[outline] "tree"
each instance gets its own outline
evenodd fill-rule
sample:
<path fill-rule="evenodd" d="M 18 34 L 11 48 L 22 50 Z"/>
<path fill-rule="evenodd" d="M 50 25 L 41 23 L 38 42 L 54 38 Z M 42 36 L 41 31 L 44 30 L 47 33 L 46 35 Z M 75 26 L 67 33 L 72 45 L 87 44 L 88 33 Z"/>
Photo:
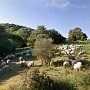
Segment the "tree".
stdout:
<path fill-rule="evenodd" d="M 44 35 L 45 33 L 46 28 L 42 25 L 38 25 L 40 26 L 37 26 L 37 29 L 32 31 L 31 34 L 27 39 L 28 43 L 27 41 L 27 45 L 33 47 L 38 35 L 40 34 Z"/>
<path fill-rule="evenodd" d="M 23 41 L 23 46 L 26 46 L 27 40 L 27 39 L 30 35 L 31 34 L 31 30 L 26 28 L 20 28 L 16 33 L 18 36 L 22 38 L 24 42 Z"/>
<path fill-rule="evenodd" d="M 87 35 L 86 34 L 82 32 L 81 28 L 76 28 L 69 31 L 68 39 L 73 41 L 80 40 L 87 40 Z"/>
<path fill-rule="evenodd" d="M 34 54 L 38 57 L 36 58 L 41 59 L 42 63 L 42 66 L 45 62 L 45 64 L 49 64 L 50 66 L 50 63 L 52 55 L 52 39 L 51 38 L 45 39 L 47 38 L 41 38 L 40 40 L 40 38 L 36 40 L 34 46 Z"/>
<path fill-rule="evenodd" d="M 40 34 L 44 34 L 46 29 L 44 26 L 45 25 L 41 25 L 37 26 L 37 27 L 36 31 Z"/>
<path fill-rule="evenodd" d="M 55 44 L 59 44 L 65 42 L 66 38 L 64 37 L 54 29 L 51 29 L 46 31 L 49 37 L 53 39 L 53 43 Z"/>
<path fill-rule="evenodd" d="M 9 37 L 8 32 L 7 34 L 4 30 L 0 29 L 0 55 L 3 56 L 7 53 L 13 50 L 14 48 L 15 50 L 15 42 L 11 39 Z"/>
<path fill-rule="evenodd" d="M 31 34 L 27 39 L 27 45 L 33 47 L 34 46 L 34 42 L 35 42 L 38 34 L 35 29 L 34 32 L 33 30 Z"/>

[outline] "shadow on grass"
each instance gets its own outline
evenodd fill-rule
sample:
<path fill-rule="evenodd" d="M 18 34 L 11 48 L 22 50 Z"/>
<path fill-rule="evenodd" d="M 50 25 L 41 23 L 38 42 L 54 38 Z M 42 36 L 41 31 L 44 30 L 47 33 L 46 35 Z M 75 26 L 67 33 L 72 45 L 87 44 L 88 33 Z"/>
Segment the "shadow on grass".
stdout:
<path fill-rule="evenodd" d="M 5 80 L 7 80 L 12 77 L 16 75 L 19 75 L 21 71 L 22 71 L 26 68 L 21 68 L 20 65 L 13 62 L 12 64 L 11 62 L 10 68 L 8 70 L 0 72 L 0 83 L 4 81 Z"/>
<path fill-rule="evenodd" d="M 73 84 L 72 84 L 67 81 L 60 81 L 58 82 L 54 82 L 54 87 L 50 90 L 77 90 L 77 87 Z"/>

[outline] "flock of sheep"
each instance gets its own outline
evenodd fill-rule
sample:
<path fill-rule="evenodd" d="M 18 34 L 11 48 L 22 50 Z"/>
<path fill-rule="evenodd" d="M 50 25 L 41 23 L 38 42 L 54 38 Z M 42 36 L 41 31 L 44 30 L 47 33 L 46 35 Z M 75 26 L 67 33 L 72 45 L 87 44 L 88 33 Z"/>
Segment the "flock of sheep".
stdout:
<path fill-rule="evenodd" d="M 9 68 L 12 63 L 10 59 L 4 60 L 2 59 L 0 62 L 0 72 L 4 72 L 10 69 L 11 68 Z M 22 56 L 17 59 L 19 59 L 18 63 L 19 62 L 20 67 L 25 67 L 29 68 L 33 66 L 34 66 L 34 61 L 28 61 L 27 63 L 25 59 L 24 61 L 24 58 Z"/>
<path fill-rule="evenodd" d="M 78 58 L 79 56 L 85 53 L 85 50 L 82 50 L 82 47 L 84 46 L 80 45 L 76 45 L 70 44 L 72 45 L 65 45 L 59 46 L 57 49 L 60 51 L 58 52 L 53 53 L 56 55 L 60 54 L 63 55 L 67 55 L 68 56 L 68 60 L 66 61 L 67 60 L 63 61 L 62 60 L 62 64 L 64 68 L 69 67 L 71 67 L 75 70 L 80 70 L 83 66 L 84 64 L 85 66 L 86 59 L 84 57 Z M 10 65 L 11 62 L 10 59 L 14 58 L 18 56 L 19 56 L 18 60 L 20 61 L 18 61 L 21 67 L 28 67 L 28 68 L 32 66 L 34 66 L 34 61 L 27 61 L 23 58 L 24 54 L 26 56 L 30 56 L 31 54 L 31 50 L 27 50 L 17 53 L 8 55 L 2 59 L 0 61 L 0 71 L 4 71 L 8 69 Z M 78 51 L 77 55 L 75 58 L 74 54 L 76 50 Z M 51 59 L 50 65 L 52 66 L 54 63 Z"/>
<path fill-rule="evenodd" d="M 0 62 L 0 72 L 8 70 L 10 65 L 10 59 L 7 59 L 6 61 L 2 59 Z"/>
<path fill-rule="evenodd" d="M 84 65 L 86 64 L 87 60 L 83 57 L 79 59 L 75 58 L 74 60 L 72 59 L 70 59 L 64 62 L 63 65 L 64 68 L 69 67 L 71 67 L 75 70 L 81 70 Z"/>
<path fill-rule="evenodd" d="M 76 45 L 70 44 L 72 45 L 62 45 L 57 48 L 58 52 L 54 53 L 56 55 L 71 55 L 76 53 L 76 51 L 80 51 L 81 53 L 82 53 L 86 52 L 83 50 L 82 52 L 81 52 L 83 46 L 84 45 Z M 78 54 L 79 56 L 79 53 Z"/>
<path fill-rule="evenodd" d="M 63 55 L 63 56 L 65 55 L 68 56 L 68 60 L 65 60 L 65 61 L 61 60 L 62 61 L 61 63 L 62 63 L 63 67 L 66 68 L 66 67 L 72 67 L 74 70 L 81 70 L 83 66 L 85 66 L 87 64 L 87 60 L 84 57 L 81 57 L 82 54 L 85 54 L 86 52 L 85 50 L 82 50 L 83 45 L 73 45 L 72 43 L 71 45 L 62 45 L 57 48 L 58 51 L 54 53 L 54 55 Z M 51 65 L 55 64 L 55 62 L 54 61 L 51 61 Z M 57 62 L 59 62 L 58 60 Z M 81 57 L 81 58 L 80 57 Z"/>
<path fill-rule="evenodd" d="M 34 66 L 34 61 L 25 62 L 27 61 L 22 58 L 24 57 L 19 57 L 19 63 L 21 67 L 26 67 L 31 68 L 29 67 Z"/>
<path fill-rule="evenodd" d="M 31 50 L 27 50 L 13 54 L 10 54 L 4 57 L 3 59 L 7 60 L 7 59 L 11 58 L 12 59 L 18 56 L 30 56 L 31 54 Z"/>
<path fill-rule="evenodd" d="M 11 59 L 13 59 L 17 57 L 17 56 L 21 56 L 19 58 L 20 61 L 19 62 L 20 66 L 24 65 L 25 66 L 26 65 L 28 67 L 30 67 L 30 65 L 32 66 L 32 63 L 31 62 L 35 63 L 34 62 L 34 61 L 27 62 L 29 63 L 27 65 L 26 62 L 27 61 L 23 60 L 23 56 L 30 56 L 31 54 L 31 50 L 26 50 L 24 51 L 13 54 L 8 55 L 4 57 L 5 58 L 0 57 L 0 72 L 9 70 L 10 65 L 11 63 Z M 30 63 L 31 63 L 31 64 L 30 64 Z"/>

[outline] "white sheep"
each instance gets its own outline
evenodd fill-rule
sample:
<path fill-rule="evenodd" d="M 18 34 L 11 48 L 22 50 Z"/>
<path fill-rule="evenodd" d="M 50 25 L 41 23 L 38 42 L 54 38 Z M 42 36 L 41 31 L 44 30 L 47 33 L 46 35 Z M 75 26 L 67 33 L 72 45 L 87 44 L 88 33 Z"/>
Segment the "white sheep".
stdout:
<path fill-rule="evenodd" d="M 87 51 L 83 50 L 79 52 L 77 56 L 79 56 L 86 53 L 86 52 Z"/>
<path fill-rule="evenodd" d="M 34 61 L 29 61 L 27 65 L 27 67 L 35 66 L 34 65 Z"/>
<path fill-rule="evenodd" d="M 22 61 L 23 59 L 23 57 L 19 57 L 19 60 Z"/>
<path fill-rule="evenodd" d="M 7 61 L 8 66 L 9 64 L 10 66 L 10 62 L 11 62 L 9 58 Z"/>
<path fill-rule="evenodd" d="M 80 62 L 76 62 L 78 63 L 74 64 L 73 68 L 75 69 L 73 70 L 81 70 L 82 66 L 82 63 Z"/>
<path fill-rule="evenodd" d="M 66 60 L 63 64 L 63 67 L 66 68 L 66 67 L 70 67 L 70 63 L 67 61 Z"/>

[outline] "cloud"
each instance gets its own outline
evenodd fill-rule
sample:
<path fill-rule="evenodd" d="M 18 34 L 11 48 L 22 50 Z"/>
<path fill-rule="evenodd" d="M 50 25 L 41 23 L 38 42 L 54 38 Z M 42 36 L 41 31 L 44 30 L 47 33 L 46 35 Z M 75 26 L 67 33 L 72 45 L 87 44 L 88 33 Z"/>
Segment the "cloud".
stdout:
<path fill-rule="evenodd" d="M 42 3 L 44 6 L 48 6 L 60 8 L 66 8 L 70 6 L 70 1 L 68 0 L 33 0 L 34 2 L 41 5 Z"/>
<path fill-rule="evenodd" d="M 70 6 L 71 2 L 68 0 L 52 0 L 52 6 L 59 8 L 66 8 Z"/>
<path fill-rule="evenodd" d="M 40 5 L 54 7 L 63 9 L 64 8 L 70 8 L 68 7 L 77 8 L 86 8 L 88 6 L 84 5 L 76 5 L 76 4 L 71 1 L 73 0 L 33 0 L 34 2 L 35 3 Z"/>

